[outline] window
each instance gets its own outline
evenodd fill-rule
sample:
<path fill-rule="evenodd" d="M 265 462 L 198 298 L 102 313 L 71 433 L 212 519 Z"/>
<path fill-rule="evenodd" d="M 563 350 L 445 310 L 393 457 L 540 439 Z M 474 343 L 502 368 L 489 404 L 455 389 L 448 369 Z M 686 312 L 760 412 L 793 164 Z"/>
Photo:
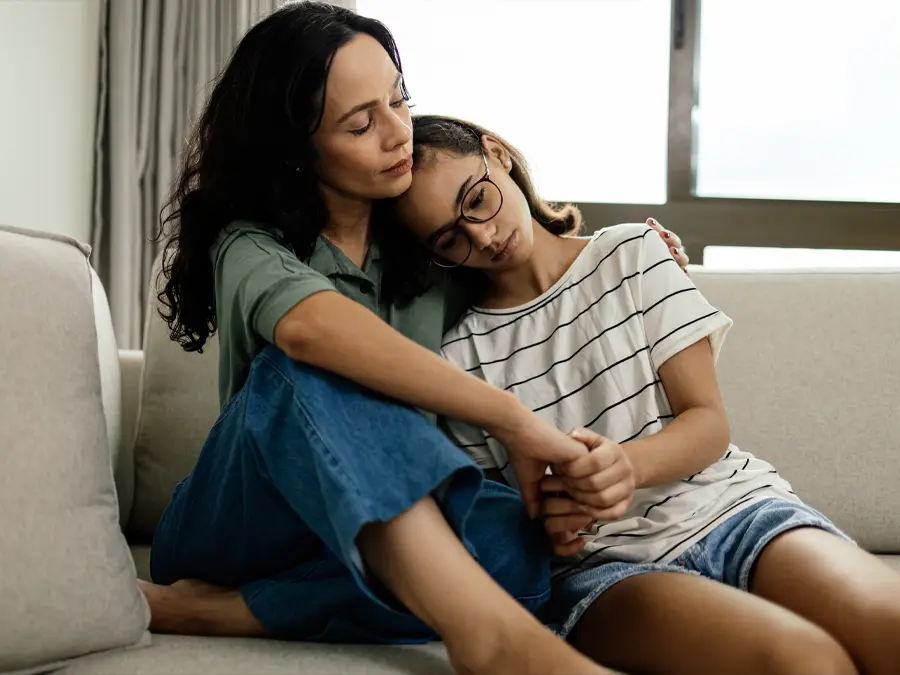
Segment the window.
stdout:
<path fill-rule="evenodd" d="M 385 22 L 396 38 L 416 113 L 439 113 L 467 119 L 496 132 L 521 149 L 528 160 L 543 197 L 561 201 L 663 204 L 666 200 L 666 179 L 670 10 L 667 0 L 641 0 L 596 2 L 549 0 L 468 3 L 457 0 L 357 0 L 357 11 Z"/>
<path fill-rule="evenodd" d="M 881 0 L 856 0 L 846 4 L 831 0 L 732 0 L 703 3 L 700 19 L 699 105 L 695 114 L 698 136 L 698 196 L 879 202 L 900 202 L 900 40 L 900 3 Z"/>
<path fill-rule="evenodd" d="M 704 249 L 704 267 L 712 269 L 770 269 L 827 268 L 835 267 L 852 268 L 900 268 L 900 251 L 875 251 L 853 250 L 748 247 L 711 246 Z"/>
<path fill-rule="evenodd" d="M 541 195 L 551 200 L 578 202 L 589 229 L 654 217 L 679 233 L 700 264 L 709 246 L 900 250 L 900 47 L 900 3 L 883 0 L 461 0 L 356 0 L 357 11 L 380 19 L 395 32 L 417 113 L 436 112 L 471 119 L 506 137 L 529 157 Z"/>

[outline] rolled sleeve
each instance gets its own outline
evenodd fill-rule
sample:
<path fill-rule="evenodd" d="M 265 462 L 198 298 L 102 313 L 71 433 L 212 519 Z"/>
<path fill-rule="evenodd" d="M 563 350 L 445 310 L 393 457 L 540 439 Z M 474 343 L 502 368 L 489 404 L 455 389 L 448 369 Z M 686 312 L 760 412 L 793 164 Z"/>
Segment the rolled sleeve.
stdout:
<path fill-rule="evenodd" d="M 254 333 L 267 342 L 274 343 L 274 327 L 293 307 L 314 294 L 324 291 L 336 291 L 335 285 L 326 277 L 302 262 L 272 234 L 261 230 L 241 228 L 229 234 L 218 248 L 215 258 L 216 276 L 220 291 L 219 298 L 232 298 L 231 320 L 244 322 L 244 331 Z"/>

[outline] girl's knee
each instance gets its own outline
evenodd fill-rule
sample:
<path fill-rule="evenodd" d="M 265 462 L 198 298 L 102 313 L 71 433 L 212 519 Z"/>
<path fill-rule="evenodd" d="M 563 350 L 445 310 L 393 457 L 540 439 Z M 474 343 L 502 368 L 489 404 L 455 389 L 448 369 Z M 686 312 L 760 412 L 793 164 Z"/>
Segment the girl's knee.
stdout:
<path fill-rule="evenodd" d="M 755 657 L 758 662 L 758 672 L 774 675 L 805 675 L 812 673 L 819 675 L 860 675 L 853 660 L 845 649 L 837 640 L 824 630 L 810 622 L 777 631 L 777 636 L 763 644 L 758 645 Z"/>

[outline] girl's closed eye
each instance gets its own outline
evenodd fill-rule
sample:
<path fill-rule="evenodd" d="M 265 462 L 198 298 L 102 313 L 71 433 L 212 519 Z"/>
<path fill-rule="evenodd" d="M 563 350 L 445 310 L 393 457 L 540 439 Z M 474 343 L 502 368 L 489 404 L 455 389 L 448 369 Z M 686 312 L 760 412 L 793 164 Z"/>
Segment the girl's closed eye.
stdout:
<path fill-rule="evenodd" d="M 457 230 L 453 229 L 441 235 L 441 236 L 437 241 L 435 245 L 437 250 L 446 252 L 454 248 L 459 241 L 460 234 Z"/>
<path fill-rule="evenodd" d="M 477 211 L 484 203 L 485 191 L 485 187 L 481 186 L 480 188 L 476 190 L 476 194 L 472 197 L 469 203 L 469 210 Z"/>

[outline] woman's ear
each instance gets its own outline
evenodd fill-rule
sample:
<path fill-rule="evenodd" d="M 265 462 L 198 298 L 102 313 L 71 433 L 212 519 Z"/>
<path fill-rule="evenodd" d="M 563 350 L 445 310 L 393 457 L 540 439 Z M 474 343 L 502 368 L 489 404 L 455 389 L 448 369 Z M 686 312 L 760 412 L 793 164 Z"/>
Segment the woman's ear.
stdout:
<path fill-rule="evenodd" d="M 494 137 L 489 135 L 483 135 L 481 139 L 482 143 L 482 147 L 487 157 L 494 160 L 500 164 L 507 173 L 511 172 L 512 166 L 512 161 L 509 152 L 505 146 Z"/>

